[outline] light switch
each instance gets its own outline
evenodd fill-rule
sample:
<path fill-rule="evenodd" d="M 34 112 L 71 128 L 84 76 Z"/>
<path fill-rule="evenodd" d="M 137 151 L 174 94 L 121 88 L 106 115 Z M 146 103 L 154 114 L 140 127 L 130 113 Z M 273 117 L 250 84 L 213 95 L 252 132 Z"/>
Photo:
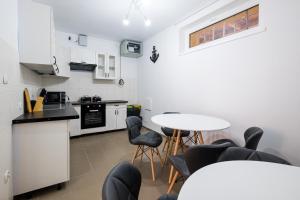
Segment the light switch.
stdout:
<path fill-rule="evenodd" d="M 3 81 L 2 79 L 3 84 L 8 84 L 8 76 L 5 72 L 3 75 Z"/>

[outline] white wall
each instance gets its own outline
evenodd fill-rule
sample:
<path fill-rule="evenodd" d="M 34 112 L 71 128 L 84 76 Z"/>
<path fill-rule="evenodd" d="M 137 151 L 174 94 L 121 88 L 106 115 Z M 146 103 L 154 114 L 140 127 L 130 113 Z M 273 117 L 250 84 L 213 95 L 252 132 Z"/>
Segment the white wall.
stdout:
<path fill-rule="evenodd" d="M 12 170 L 11 161 L 11 148 L 12 150 L 11 137 L 12 133 L 11 126 L 11 121 L 23 112 L 22 103 L 23 99 L 22 96 L 22 92 L 26 86 L 29 89 L 31 93 L 35 94 L 37 89 L 41 84 L 41 79 L 36 75 L 24 67 L 19 65 L 17 33 L 17 0 L 1 0 L 0 15 L 0 23 L 2 28 L 0 30 L 0 64 L 1 62 L 0 71 L 0 108 L 1 112 L 0 123 L 0 200 L 6 200 L 11 198 L 12 194 L 12 185 L 10 180 L 8 184 L 5 184 L 3 177 L 5 170 Z M 7 73 L 9 82 L 5 86 L 2 82 L 2 75 Z M 17 107 L 21 102 L 21 108 Z"/>
<path fill-rule="evenodd" d="M 77 100 L 84 95 L 98 95 L 107 100 L 110 99 L 116 99 L 127 100 L 131 103 L 136 103 L 137 99 L 137 60 L 132 58 L 128 58 L 122 57 L 122 76 L 125 81 L 125 85 L 122 87 L 118 85 L 118 78 L 116 81 L 104 80 L 93 80 L 93 72 L 71 71 L 71 78 L 67 79 L 49 78 L 50 77 L 43 78 L 43 87 L 46 87 L 46 89 L 55 91 L 60 90 L 65 90 L 70 97 L 72 101 Z M 119 57 L 119 47 L 120 43 L 118 42 L 101 39 L 100 38 L 88 37 L 88 49 L 95 51 L 102 52 L 110 52 Z M 73 40 L 77 39 L 77 35 L 56 31 L 56 41 L 58 45 L 66 47 L 70 47 L 77 46 L 76 42 L 67 40 L 70 35 Z M 116 67 L 119 69 L 119 66 Z"/>
<path fill-rule="evenodd" d="M 150 116 L 167 111 L 179 111 L 187 113 L 198 113 L 221 117 L 231 122 L 232 126 L 227 135 L 243 145 L 243 131 L 250 126 L 261 126 L 265 131 L 258 149 L 282 156 L 295 164 L 300 166 L 299 152 L 300 148 L 300 89 L 300 58 L 299 54 L 300 50 L 300 28 L 295 23 L 300 17 L 300 2 L 295 0 L 281 1 L 275 1 L 261 0 L 260 9 L 267 26 L 267 31 L 262 33 L 182 56 L 178 56 L 179 42 L 178 32 L 175 26 L 170 27 L 146 41 L 144 45 L 144 56 L 139 61 L 138 99 L 141 104 L 146 105 L 146 98 L 153 98 L 153 110 L 149 112 L 144 111 L 145 125 L 158 131 L 160 129 L 150 122 Z M 154 44 L 161 55 L 154 65 L 149 59 Z M 206 133 L 206 143 L 220 136 Z"/>

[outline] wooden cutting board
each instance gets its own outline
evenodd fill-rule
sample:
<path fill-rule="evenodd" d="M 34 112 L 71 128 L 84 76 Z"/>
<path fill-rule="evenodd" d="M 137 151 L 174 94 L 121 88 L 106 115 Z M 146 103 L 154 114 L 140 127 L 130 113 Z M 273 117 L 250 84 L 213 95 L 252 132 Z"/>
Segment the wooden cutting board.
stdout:
<path fill-rule="evenodd" d="M 24 110 L 26 110 L 30 113 L 32 113 L 32 108 L 30 98 L 29 92 L 27 88 L 25 88 L 24 91 L 25 104 L 24 107 L 25 105 L 27 109 Z"/>

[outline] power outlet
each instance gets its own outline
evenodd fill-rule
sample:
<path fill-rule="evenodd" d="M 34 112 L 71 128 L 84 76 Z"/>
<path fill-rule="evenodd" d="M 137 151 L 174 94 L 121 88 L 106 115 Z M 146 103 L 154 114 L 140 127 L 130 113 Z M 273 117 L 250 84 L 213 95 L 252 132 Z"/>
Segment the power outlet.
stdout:
<path fill-rule="evenodd" d="M 23 110 L 23 106 L 22 102 L 18 102 L 18 110 L 21 111 Z"/>
<path fill-rule="evenodd" d="M 11 172 L 8 170 L 6 170 L 4 174 L 4 182 L 6 185 L 9 181 L 11 177 Z"/>
<path fill-rule="evenodd" d="M 4 84 L 8 84 L 8 77 L 7 73 L 4 73 L 2 77 L 2 83 Z"/>

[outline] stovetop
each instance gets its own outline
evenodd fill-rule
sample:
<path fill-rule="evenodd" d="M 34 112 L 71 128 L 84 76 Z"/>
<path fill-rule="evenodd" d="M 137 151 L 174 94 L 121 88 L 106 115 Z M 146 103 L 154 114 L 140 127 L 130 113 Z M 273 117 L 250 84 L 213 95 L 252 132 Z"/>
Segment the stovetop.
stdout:
<path fill-rule="evenodd" d="M 94 103 L 101 102 L 101 100 L 102 100 L 100 96 L 95 95 L 91 97 L 92 96 L 90 96 L 84 95 L 86 96 L 82 96 L 79 101 L 79 102 L 84 103 Z"/>

